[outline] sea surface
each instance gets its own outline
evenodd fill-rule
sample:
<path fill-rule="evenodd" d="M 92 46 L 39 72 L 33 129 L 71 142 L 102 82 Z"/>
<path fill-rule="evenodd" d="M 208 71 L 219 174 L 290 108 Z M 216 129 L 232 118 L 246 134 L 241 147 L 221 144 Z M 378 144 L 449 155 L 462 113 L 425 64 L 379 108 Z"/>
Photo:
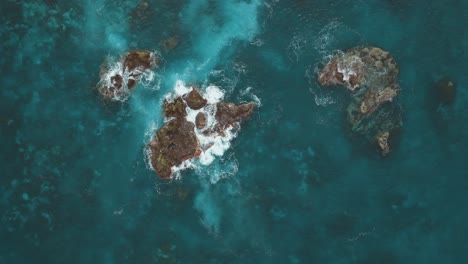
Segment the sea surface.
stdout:
<path fill-rule="evenodd" d="M 310 263 L 325 264 L 468 263 L 468 30 L 468 1 L 464 0 L 288 0 L 148 0 L 138 8 L 141 1 L 81 0 L 3 0 L 0 5 L 0 263 L 99 263 Z M 251 119 L 245 122 L 228 150 L 210 165 L 183 171 L 176 180 L 161 180 L 149 167 L 145 153 L 147 142 L 162 125 L 162 102 L 178 81 L 206 86 L 215 84 L 224 91 L 226 101 L 238 103 L 256 100 L 259 105 Z M 359 45 L 377 46 L 389 51 L 399 65 L 401 93 L 396 101 L 402 109 L 404 126 L 388 157 L 382 159 L 376 147 L 349 132 L 345 112 L 351 96 L 344 89 L 319 87 L 316 72 L 332 53 Z M 111 103 L 104 101 L 96 91 L 101 64 L 108 58 L 117 58 L 134 49 L 158 50 L 165 61 L 150 80 L 139 85 L 127 101 Z M 456 84 L 456 98 L 451 106 L 440 106 L 434 92 L 435 82 L 448 77 Z M 164 41 L 172 37 L 178 40 L 176 48 L 164 47 Z"/>

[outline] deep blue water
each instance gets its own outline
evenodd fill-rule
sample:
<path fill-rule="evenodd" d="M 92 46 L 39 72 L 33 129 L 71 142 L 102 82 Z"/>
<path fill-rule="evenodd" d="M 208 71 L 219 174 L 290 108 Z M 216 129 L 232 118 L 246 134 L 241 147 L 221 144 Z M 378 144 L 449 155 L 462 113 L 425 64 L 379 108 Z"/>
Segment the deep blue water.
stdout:
<path fill-rule="evenodd" d="M 314 0 L 222 0 L 152 0 L 144 18 L 130 15 L 139 1 L 82 0 L 76 1 L 25 1 L 5 0 L 0 5 L 1 94 L 0 109 L 0 263 L 389 263 L 465 263 L 468 258 L 468 209 L 466 205 L 468 184 L 468 123 L 468 66 L 467 1 L 340 0 L 334 1 Z M 201 84 L 215 84 L 225 89 L 228 101 L 241 102 L 258 95 L 262 104 L 251 119 L 244 123 L 230 150 L 210 166 L 201 170 L 183 172 L 181 180 L 167 181 L 158 179 L 145 163 L 144 147 L 155 128 L 162 125 L 161 104 L 165 94 L 173 90 L 176 79 Z M 402 90 L 397 102 L 403 110 L 404 124 L 398 143 L 387 158 L 381 158 L 373 147 L 348 133 L 344 114 L 349 98 L 343 90 L 319 87 L 314 71 L 328 54 L 359 45 L 381 46 L 392 54 L 400 67 L 399 79 Z M 139 85 L 128 101 L 114 104 L 104 103 L 94 90 L 99 78 L 99 68 L 106 56 L 118 57 L 130 49 L 161 50 L 165 64 L 157 73 L 160 85 L 151 89 Z M 443 77 L 450 77 L 457 84 L 457 97 L 451 107 L 434 108 L 433 84 Z M 172 36 L 179 36 L 179 45 L 173 50 L 164 50 L 159 43 Z M 209 181 L 214 177 L 223 177 L 214 184 Z"/>

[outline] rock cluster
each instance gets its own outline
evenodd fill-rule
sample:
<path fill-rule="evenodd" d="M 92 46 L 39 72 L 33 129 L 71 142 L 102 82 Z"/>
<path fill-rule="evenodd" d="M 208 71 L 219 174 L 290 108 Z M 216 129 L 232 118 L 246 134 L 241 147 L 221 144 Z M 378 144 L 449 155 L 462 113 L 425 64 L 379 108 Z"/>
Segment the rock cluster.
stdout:
<path fill-rule="evenodd" d="M 356 47 L 335 56 L 331 59 L 319 73 L 318 79 L 321 85 L 326 86 L 330 86 L 337 85 L 344 86 L 352 92 L 352 100 L 347 109 L 347 118 L 354 133 L 364 136 L 370 140 L 377 143 L 382 155 L 386 155 L 390 152 L 389 138 L 401 128 L 402 124 L 401 112 L 398 106 L 392 101 L 398 94 L 400 90 L 398 82 L 398 75 L 399 71 L 395 61 L 388 52 L 376 47 Z"/>
<path fill-rule="evenodd" d="M 143 50 L 128 51 L 117 63 L 109 65 L 102 65 L 100 75 L 101 79 L 96 90 L 106 99 L 113 100 L 119 100 L 127 98 L 132 90 L 136 87 L 137 83 L 140 79 L 142 74 L 146 71 L 158 66 L 160 59 L 158 55 L 154 52 Z"/>
<path fill-rule="evenodd" d="M 221 102 L 210 104 L 195 87 L 189 92 L 170 101 L 166 99 L 163 106 L 164 115 L 167 121 L 159 130 L 149 143 L 149 148 L 151 152 L 150 162 L 159 177 L 165 179 L 172 179 L 174 167 L 180 166 L 185 161 L 198 157 L 212 146 L 201 146 L 199 137 L 200 135 L 212 137 L 224 137 L 227 130 L 237 129 L 239 122 L 248 118 L 252 114 L 255 104 L 249 103 L 238 105 Z M 207 116 L 209 109 L 214 109 L 214 115 L 215 123 L 208 125 Z M 195 124 L 187 119 L 189 111 L 197 111 L 195 119 Z"/>

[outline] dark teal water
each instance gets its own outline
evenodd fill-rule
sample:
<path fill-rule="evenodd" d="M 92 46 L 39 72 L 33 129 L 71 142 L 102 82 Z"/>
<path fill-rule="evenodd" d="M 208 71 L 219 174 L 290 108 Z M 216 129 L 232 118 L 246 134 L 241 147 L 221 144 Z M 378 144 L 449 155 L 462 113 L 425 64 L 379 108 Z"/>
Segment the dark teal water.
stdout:
<path fill-rule="evenodd" d="M 468 66 L 467 1 L 340 0 L 336 1 L 279 0 L 221 1 L 152 0 L 146 18 L 138 20 L 128 15 L 139 1 L 82 0 L 78 1 L 7 1 L 0 3 L 1 88 L 0 117 L 0 263 L 386 263 L 465 263 L 468 258 L 468 210 L 466 205 L 468 184 L 467 132 Z M 222 86 L 229 101 L 242 102 L 258 95 L 262 104 L 250 121 L 245 123 L 229 151 L 209 167 L 200 170 L 183 172 L 181 180 L 161 181 L 145 164 L 144 147 L 155 127 L 162 126 L 161 103 L 164 95 L 172 90 L 176 80 Z M 400 67 L 401 92 L 398 101 L 404 112 L 404 126 L 397 144 L 387 159 L 380 158 L 376 150 L 347 132 L 344 112 L 349 99 L 344 91 L 320 88 L 313 71 L 333 50 L 350 48 L 357 45 L 380 46 L 392 53 Z M 165 62 L 156 79 L 161 84 L 150 89 L 140 85 L 129 100 L 120 104 L 105 104 L 93 90 L 99 79 L 99 67 L 106 56 L 118 57 L 130 49 L 161 49 Z M 453 106 L 437 108 L 432 90 L 436 81 L 447 76 L 457 84 L 457 96 Z M 160 41 L 175 35 L 179 36 L 179 46 L 170 52 L 160 48 Z"/>

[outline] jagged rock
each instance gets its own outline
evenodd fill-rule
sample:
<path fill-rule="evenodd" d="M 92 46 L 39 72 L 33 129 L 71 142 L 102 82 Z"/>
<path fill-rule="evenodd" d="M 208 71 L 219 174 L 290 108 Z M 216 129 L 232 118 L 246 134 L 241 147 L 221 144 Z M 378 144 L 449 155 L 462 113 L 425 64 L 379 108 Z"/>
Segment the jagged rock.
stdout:
<path fill-rule="evenodd" d="M 118 72 L 113 72 L 116 70 L 111 68 L 116 66 L 114 65 L 105 65 L 101 68 L 100 75 L 101 79 L 98 85 L 97 90 L 105 99 L 116 100 L 128 97 L 131 91 L 140 79 L 142 74 L 147 70 L 157 67 L 159 63 L 159 57 L 154 52 L 141 50 L 128 51 L 120 60 L 122 67 Z"/>
<path fill-rule="evenodd" d="M 165 117 L 184 117 L 187 115 L 185 102 L 183 101 L 181 97 L 177 97 L 173 102 L 165 101 L 163 107 Z"/>
<path fill-rule="evenodd" d="M 194 110 L 198 110 L 202 108 L 207 105 L 207 100 L 204 98 L 202 96 L 198 90 L 196 89 L 192 89 L 189 93 L 184 96 L 184 99 L 189 107 Z"/>
<path fill-rule="evenodd" d="M 221 102 L 216 105 L 217 108 L 215 117 L 218 122 L 218 127 L 224 130 L 230 126 L 234 126 L 234 124 L 243 120 L 249 117 L 252 113 L 255 107 L 255 103 L 252 102 L 239 105 L 237 105 L 230 103 Z"/>
<path fill-rule="evenodd" d="M 199 112 L 196 117 L 196 125 L 197 129 L 201 129 L 205 128 L 205 127 L 207 123 L 206 123 L 207 121 L 206 116 L 203 112 Z"/>
<path fill-rule="evenodd" d="M 199 156 L 201 152 L 199 141 L 194 131 L 194 124 L 188 121 L 184 118 L 175 118 L 164 125 L 157 133 L 149 143 L 149 147 L 151 150 L 151 164 L 159 176 L 164 179 L 169 179 L 172 175 L 172 167 L 180 165 L 183 162 L 189 159 Z"/>
<path fill-rule="evenodd" d="M 402 125 L 400 107 L 392 105 L 393 99 L 398 95 L 400 88 L 398 82 L 398 76 L 399 70 L 394 60 L 388 52 L 376 47 L 357 47 L 339 54 L 332 58 L 318 74 L 319 82 L 324 86 L 339 85 L 344 86 L 353 92 L 351 102 L 347 109 L 348 119 L 352 131 L 365 137 L 372 141 L 379 137 L 378 145 L 381 150 L 382 155 L 386 155 L 390 150 L 388 140 L 392 133 L 400 129 Z M 385 139 L 386 148 L 382 148 L 381 144 L 384 138 L 382 132 L 386 135 Z M 385 106 L 389 104 L 392 106 Z"/>
<path fill-rule="evenodd" d="M 151 151 L 150 161 L 158 176 L 164 179 L 168 179 L 172 177 L 174 167 L 181 165 L 184 161 L 198 157 L 212 146 L 213 142 L 208 141 L 204 141 L 203 146 L 200 145 L 200 141 L 197 136 L 198 130 L 205 129 L 202 133 L 205 137 L 222 137 L 226 136 L 226 130 L 231 129 L 235 129 L 239 123 L 247 118 L 252 114 L 255 105 L 254 102 L 237 105 L 230 103 L 220 102 L 215 105 L 211 104 L 207 104 L 207 100 L 202 96 L 198 90 L 194 89 L 188 93 L 178 97 L 171 101 L 166 100 L 163 107 L 165 117 L 173 117 L 157 133 L 149 143 L 149 147 Z M 200 110 L 195 117 L 195 124 L 187 120 L 187 118 L 193 118 L 193 115 L 188 115 L 188 113 Z M 215 119 L 218 123 L 207 125 L 208 114 L 211 119 Z"/>
<path fill-rule="evenodd" d="M 147 69 L 149 69 L 155 67 L 159 63 L 159 59 L 156 57 L 154 53 L 150 51 L 141 50 L 137 50 L 135 51 L 131 51 L 126 53 L 124 61 L 124 70 L 130 72 L 130 74 L 140 74 Z M 135 70 L 139 70 L 136 73 Z"/>

